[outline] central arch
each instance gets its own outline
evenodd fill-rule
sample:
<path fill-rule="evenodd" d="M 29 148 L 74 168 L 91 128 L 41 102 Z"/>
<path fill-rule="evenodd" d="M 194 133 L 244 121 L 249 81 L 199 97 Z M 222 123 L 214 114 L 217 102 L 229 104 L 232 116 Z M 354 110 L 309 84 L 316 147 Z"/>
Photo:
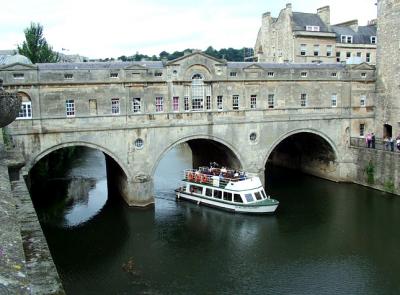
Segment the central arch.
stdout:
<path fill-rule="evenodd" d="M 204 135 L 194 135 L 192 136 L 184 137 L 172 143 L 165 147 L 157 157 L 152 168 L 151 172 L 152 178 L 162 158 L 172 149 L 180 144 L 188 143 L 193 153 L 202 149 L 208 144 L 217 151 L 217 155 L 221 152 L 226 152 L 227 154 L 228 161 L 218 162 L 223 165 L 230 166 L 233 164 L 232 168 L 241 169 L 243 168 L 243 162 L 242 157 L 238 151 L 229 143 L 219 138 L 214 136 Z M 194 156 L 193 162 L 193 166 L 207 165 L 210 164 L 203 161 L 205 160 L 198 159 Z M 214 161 L 211 156 L 210 161 Z"/>

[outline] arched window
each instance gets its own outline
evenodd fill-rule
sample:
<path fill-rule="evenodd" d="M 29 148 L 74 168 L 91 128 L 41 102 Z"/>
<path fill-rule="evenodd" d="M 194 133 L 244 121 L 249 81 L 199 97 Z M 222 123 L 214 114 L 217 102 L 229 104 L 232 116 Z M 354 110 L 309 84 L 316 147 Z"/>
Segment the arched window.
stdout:
<path fill-rule="evenodd" d="M 17 119 L 31 119 L 32 117 L 32 103 L 30 98 L 26 93 L 20 92 L 18 94 L 21 98 L 21 108 L 19 113 Z"/>

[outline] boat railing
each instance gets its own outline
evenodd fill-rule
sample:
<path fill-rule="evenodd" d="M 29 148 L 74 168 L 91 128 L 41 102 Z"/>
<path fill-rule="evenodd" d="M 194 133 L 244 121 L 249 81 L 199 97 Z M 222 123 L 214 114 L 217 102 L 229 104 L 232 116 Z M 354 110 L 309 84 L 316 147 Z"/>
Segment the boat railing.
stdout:
<path fill-rule="evenodd" d="M 232 170 L 227 170 L 225 171 L 219 168 L 215 168 L 201 167 L 198 169 L 188 169 L 184 171 L 184 180 L 187 181 L 196 183 L 203 184 L 225 188 L 229 182 L 237 182 L 245 180 L 256 176 L 255 174 L 240 172 L 236 172 Z"/>

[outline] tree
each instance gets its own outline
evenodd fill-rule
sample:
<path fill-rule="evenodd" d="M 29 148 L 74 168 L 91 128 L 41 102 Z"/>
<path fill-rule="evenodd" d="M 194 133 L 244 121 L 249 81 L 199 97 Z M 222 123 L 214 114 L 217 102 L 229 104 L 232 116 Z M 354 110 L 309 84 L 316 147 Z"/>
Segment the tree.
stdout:
<path fill-rule="evenodd" d="M 59 57 L 58 53 L 53 51 L 51 46 L 49 46 L 46 40 L 43 36 L 43 26 L 38 23 L 34 23 L 32 22 L 29 27 L 24 30 L 25 40 L 22 44 L 22 46 L 18 45 L 18 53 L 27 57 L 31 60 L 32 63 L 50 63 L 59 61 Z"/>

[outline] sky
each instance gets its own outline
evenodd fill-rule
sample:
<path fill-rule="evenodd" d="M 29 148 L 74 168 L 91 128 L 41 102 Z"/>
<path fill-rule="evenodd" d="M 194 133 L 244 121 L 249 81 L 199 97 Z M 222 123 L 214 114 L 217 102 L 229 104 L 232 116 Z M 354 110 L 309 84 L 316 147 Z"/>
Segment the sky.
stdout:
<path fill-rule="evenodd" d="M 23 30 L 33 22 L 43 25 L 45 38 L 54 50 L 67 54 L 78 54 L 91 58 L 117 57 L 123 55 L 129 56 L 138 52 L 149 55 L 157 55 L 164 50 L 170 52 L 192 48 L 204 50 L 209 46 L 219 49 L 231 47 L 236 48 L 253 47 L 261 24 L 261 15 L 269 10 L 273 17 L 277 17 L 280 11 L 291 2 L 293 11 L 315 13 L 318 7 L 329 5 L 331 9 L 331 24 L 358 18 L 360 25 L 366 25 L 367 21 L 376 18 L 376 0 L 237 0 L 203 0 L 199 1 L 169 0 L 115 0 L 111 1 L 73 0 L 12 0 L 1 3 L 0 34 L 0 50 L 14 49 L 25 40 Z"/>

